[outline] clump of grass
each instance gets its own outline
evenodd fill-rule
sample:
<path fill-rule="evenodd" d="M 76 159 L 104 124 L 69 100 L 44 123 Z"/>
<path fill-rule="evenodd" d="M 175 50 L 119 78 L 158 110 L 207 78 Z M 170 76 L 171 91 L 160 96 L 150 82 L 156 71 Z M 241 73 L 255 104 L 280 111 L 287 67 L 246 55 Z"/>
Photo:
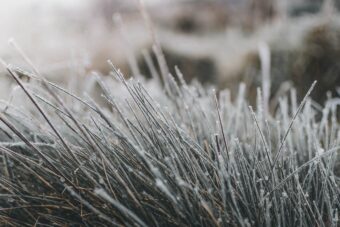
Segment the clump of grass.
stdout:
<path fill-rule="evenodd" d="M 257 107 L 249 108 L 245 95 L 245 87 L 241 83 L 236 100 L 231 100 L 229 90 L 224 90 L 218 94 L 197 84 L 191 85 L 186 84 L 178 71 L 178 83 L 170 76 L 163 78 L 166 90 L 157 97 L 152 97 L 142 83 L 134 79 L 126 81 L 120 71 L 113 68 L 115 86 L 123 86 L 129 93 L 129 98 L 114 94 L 115 87 L 109 87 L 99 76 L 97 80 L 109 108 L 100 107 L 90 96 L 78 97 L 60 87 L 26 72 L 38 86 L 24 83 L 16 75 L 17 69 L 8 66 L 8 71 L 25 92 L 36 110 L 6 106 L 0 116 L 0 217 L 0 223 L 4 226 L 218 226 L 338 226 L 340 202 L 339 179 L 335 172 L 340 143 L 339 122 L 335 115 L 340 101 L 330 98 L 322 109 L 307 97 L 298 105 L 294 89 L 289 96 L 282 97 L 275 113 L 267 112 L 260 92 Z"/>

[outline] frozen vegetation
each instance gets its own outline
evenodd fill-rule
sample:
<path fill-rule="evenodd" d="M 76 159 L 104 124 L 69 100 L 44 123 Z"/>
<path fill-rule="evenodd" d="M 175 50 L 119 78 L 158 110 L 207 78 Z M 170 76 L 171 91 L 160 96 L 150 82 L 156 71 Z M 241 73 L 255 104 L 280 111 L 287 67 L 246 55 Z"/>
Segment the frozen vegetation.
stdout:
<path fill-rule="evenodd" d="M 226 226 L 339 227 L 340 193 L 340 100 L 338 60 L 340 56 L 340 17 L 329 13 L 330 8 L 325 7 L 317 16 L 281 19 L 257 28 L 251 15 L 242 22 L 255 32 L 249 34 L 230 29 L 225 33 L 219 5 L 211 10 L 204 5 L 193 8 L 189 5 L 181 11 L 154 8 L 160 24 L 154 26 L 141 4 L 143 19 L 132 13 L 125 30 L 119 16 L 114 17 L 116 23 L 113 30 L 106 26 L 107 21 L 95 20 L 95 16 L 85 17 L 78 23 L 88 29 L 73 30 L 72 20 L 78 15 L 70 12 L 71 17 L 54 16 L 42 23 L 34 19 L 29 27 L 30 17 L 17 7 L 15 16 L 27 17 L 26 27 L 17 26 L 24 20 L 16 18 L 15 23 L 1 22 L 9 27 L 28 51 L 29 59 L 12 38 L 9 43 L 15 50 L 0 47 L 0 97 L 6 100 L 0 101 L 0 226 Z M 256 8 L 272 11 L 271 1 L 262 0 Z M 71 51 L 74 46 L 85 51 L 75 53 L 71 60 L 65 56 L 64 50 Z M 111 21 L 110 5 L 104 5 L 99 9 L 106 12 Z M 45 35 L 45 42 L 34 43 L 41 35 Z M 91 10 L 84 5 L 84 15 L 90 15 Z M 42 9 L 33 12 L 48 15 L 48 11 Z M 209 31 L 217 20 L 215 34 Z M 186 31 L 175 31 L 178 24 Z M 3 26 L 1 39 L 7 36 Z M 201 12 L 200 17 L 187 12 Z M 215 85 L 201 84 L 199 80 L 211 83 Z M 139 24 L 146 24 L 148 31 Z M 118 42 L 118 34 L 124 37 Z"/>
<path fill-rule="evenodd" d="M 60 226 L 269 226 L 338 226 L 340 202 L 338 151 L 340 143 L 339 120 L 337 116 L 339 99 L 329 97 L 322 108 L 308 97 L 317 84 L 313 83 L 302 102 L 298 103 L 295 89 L 291 89 L 287 96 L 281 96 L 274 111 L 268 110 L 268 90 L 270 86 L 268 78 L 258 90 L 257 105 L 251 108 L 245 98 L 246 90 L 242 83 L 234 100 L 228 90 L 216 92 L 195 82 L 189 85 L 185 83 L 179 69 L 174 77 L 168 74 L 146 81 L 140 78 L 125 80 L 122 74 L 112 66 L 111 84 L 98 76 L 95 81 L 100 87 L 105 105 L 99 105 L 88 95 L 79 96 L 43 79 L 36 68 L 29 73 L 4 63 L 8 73 L 22 89 L 31 104 L 21 108 L 3 102 L 0 117 L 0 224 L 6 226 L 55 225 Z M 18 76 L 19 72 L 31 78 L 29 82 L 22 81 Z"/>

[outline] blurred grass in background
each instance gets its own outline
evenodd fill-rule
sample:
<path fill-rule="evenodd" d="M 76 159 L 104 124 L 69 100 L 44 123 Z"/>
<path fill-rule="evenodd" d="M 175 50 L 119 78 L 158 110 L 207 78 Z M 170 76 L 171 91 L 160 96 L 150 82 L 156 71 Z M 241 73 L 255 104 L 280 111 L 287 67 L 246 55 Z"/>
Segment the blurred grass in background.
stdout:
<path fill-rule="evenodd" d="M 338 14 L 339 1 L 325 0 L 273 1 L 267 0 L 197 0 L 193 1 L 187 0 L 166 1 L 146 0 L 145 5 L 151 17 L 153 25 L 164 52 L 170 71 L 174 75 L 174 66 L 177 65 L 187 80 L 197 79 L 206 84 L 216 84 L 220 88 L 236 89 L 239 82 L 244 80 L 251 98 L 260 84 L 261 72 L 260 61 L 258 52 L 260 42 L 268 45 L 270 53 L 270 74 L 272 78 L 272 94 L 275 95 L 277 91 L 286 92 L 287 83 L 297 85 L 300 98 L 304 95 L 312 81 L 318 80 L 319 84 L 313 97 L 321 103 L 326 99 L 328 89 L 335 95 L 340 82 L 339 58 L 340 22 Z M 78 86 L 76 90 L 82 90 L 84 85 L 73 85 L 79 78 L 84 81 L 93 70 L 105 75 L 111 70 L 105 60 L 110 59 L 127 77 L 135 73 L 131 69 L 131 57 L 139 67 L 137 73 L 150 76 L 144 54 L 150 55 L 151 60 L 155 60 L 152 47 L 152 36 L 141 15 L 138 1 L 107 0 L 65 1 L 47 0 L 13 1 L 5 0 L 0 11 L 0 57 L 6 61 L 19 65 L 25 69 L 25 64 L 7 41 L 13 37 L 42 72 L 55 82 L 72 86 Z M 2 70 L 0 97 L 7 98 L 12 87 Z M 115 23 L 111 18 L 119 12 L 121 16 L 123 24 Z"/>

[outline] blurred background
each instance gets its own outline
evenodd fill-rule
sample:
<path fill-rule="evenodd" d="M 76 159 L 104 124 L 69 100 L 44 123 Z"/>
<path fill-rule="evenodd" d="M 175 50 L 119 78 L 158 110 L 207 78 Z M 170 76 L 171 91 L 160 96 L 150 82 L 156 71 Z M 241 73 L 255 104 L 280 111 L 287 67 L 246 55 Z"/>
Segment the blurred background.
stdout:
<path fill-rule="evenodd" d="M 66 86 L 71 84 L 81 91 L 89 77 L 94 73 L 108 75 L 111 69 L 107 61 L 109 59 L 128 77 L 134 74 L 142 75 L 147 78 L 151 78 L 150 61 L 155 67 L 156 74 L 159 70 L 153 48 L 153 37 L 155 33 L 163 51 L 170 73 L 175 74 L 174 65 L 178 66 L 187 81 L 198 80 L 207 85 L 213 84 L 221 88 L 236 90 L 240 81 L 245 82 L 250 99 L 255 95 L 257 86 L 261 86 L 262 75 L 270 74 L 271 82 L 271 97 L 274 102 L 292 86 L 296 86 L 299 97 L 303 97 L 313 81 L 318 80 L 319 84 L 311 96 L 321 104 L 327 99 L 327 90 L 331 96 L 339 96 L 340 78 L 340 19 L 338 11 L 340 7 L 340 0 L 144 0 L 144 4 L 152 23 L 152 29 L 146 22 L 141 12 L 141 3 L 136 0 L 2 0 L 0 10 L 0 58 L 6 62 L 27 70 L 32 71 L 13 46 L 18 45 L 42 73 L 50 80 Z M 7 99 L 14 85 L 4 68 L 0 68 L 0 98 Z"/>

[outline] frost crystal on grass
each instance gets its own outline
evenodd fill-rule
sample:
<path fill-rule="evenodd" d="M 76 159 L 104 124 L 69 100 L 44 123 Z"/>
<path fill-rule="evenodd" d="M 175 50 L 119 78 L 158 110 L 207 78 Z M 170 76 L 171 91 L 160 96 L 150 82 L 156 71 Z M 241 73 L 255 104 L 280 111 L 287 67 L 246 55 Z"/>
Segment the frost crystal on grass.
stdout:
<path fill-rule="evenodd" d="M 246 88 L 241 84 L 237 97 L 232 100 L 228 91 L 220 91 L 217 95 L 199 84 L 188 85 L 183 81 L 179 84 L 172 78 L 164 77 L 167 90 L 163 92 L 161 85 L 153 86 L 154 91 L 149 91 L 148 82 L 139 83 L 135 80 L 125 80 L 118 70 L 113 70 L 120 82 L 104 83 L 100 77 L 95 78 L 101 88 L 106 105 L 101 107 L 90 96 L 78 97 L 54 84 L 37 78 L 32 78 L 38 86 L 24 84 L 18 79 L 18 83 L 32 102 L 32 108 L 26 107 L 21 111 L 10 105 L 0 115 L 0 205 L 0 223 L 9 226 L 53 225 L 108 226 L 116 225 L 133 226 L 333 226 L 338 226 L 338 211 L 340 207 L 339 170 L 338 154 L 340 145 L 339 120 L 336 116 L 339 102 L 331 98 L 322 110 L 306 97 L 301 105 L 291 104 L 296 102 L 295 92 L 291 92 L 289 96 L 281 98 L 274 112 L 263 113 L 263 103 L 261 91 L 257 108 L 249 108 L 245 98 Z M 116 87 L 127 90 L 129 97 L 115 92 Z M 13 77 L 17 79 L 15 71 L 10 68 Z"/>

